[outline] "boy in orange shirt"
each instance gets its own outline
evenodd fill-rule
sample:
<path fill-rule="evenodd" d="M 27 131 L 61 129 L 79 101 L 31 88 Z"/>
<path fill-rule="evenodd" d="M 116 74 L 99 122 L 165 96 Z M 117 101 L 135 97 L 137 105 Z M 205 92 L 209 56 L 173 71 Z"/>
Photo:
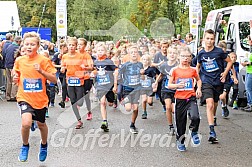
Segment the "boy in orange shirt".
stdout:
<path fill-rule="evenodd" d="M 201 87 L 202 83 L 196 69 L 190 67 L 191 59 L 192 61 L 192 56 L 190 50 L 190 48 L 186 47 L 182 47 L 179 52 L 180 58 L 180 63 L 178 67 L 174 67 L 171 71 L 171 76 L 169 80 L 168 89 L 176 89 L 175 96 L 174 94 L 175 100 L 175 121 L 176 129 L 177 149 L 180 151 L 187 151 L 184 143 L 185 139 L 185 135 L 187 119 L 187 111 L 191 122 L 189 128 L 191 132 L 192 141 L 194 145 L 200 145 L 200 140 L 198 135 L 198 131 L 200 120 L 196 97 L 198 98 L 202 95 L 201 91 Z M 194 87 L 194 78 L 197 82 L 197 88 L 196 93 Z"/>
<path fill-rule="evenodd" d="M 28 156 L 29 148 L 29 141 L 28 143 L 30 129 L 32 122 L 32 120 L 36 120 L 41 134 L 41 139 L 42 139 L 40 148 L 39 157 L 39 161 L 45 161 L 47 154 L 47 144 L 48 128 L 45 122 L 45 115 L 47 110 L 48 102 L 48 98 L 46 94 L 46 79 L 56 84 L 57 80 L 55 74 L 56 70 L 49 59 L 37 53 L 40 45 L 40 38 L 38 34 L 34 32 L 29 32 L 24 35 L 24 46 L 26 51 L 26 55 L 17 58 L 13 69 L 14 80 L 18 85 L 17 101 L 21 111 L 22 121 L 22 126 L 21 130 L 23 143 L 20 152 L 18 159 L 23 162 L 27 160 Z"/>

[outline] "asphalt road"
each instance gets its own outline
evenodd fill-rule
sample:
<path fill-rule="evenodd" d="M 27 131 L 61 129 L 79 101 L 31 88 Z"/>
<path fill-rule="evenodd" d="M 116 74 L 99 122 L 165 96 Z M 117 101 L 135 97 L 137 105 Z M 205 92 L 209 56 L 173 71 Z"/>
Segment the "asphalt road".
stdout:
<path fill-rule="evenodd" d="M 243 111 L 230 109 L 230 114 L 229 119 L 222 119 L 220 109 L 218 109 L 218 125 L 215 129 L 219 140 L 219 144 L 210 144 L 207 142 L 209 130 L 206 118 L 205 107 L 200 107 L 201 115 L 200 133 L 202 138 L 201 143 L 198 147 L 193 147 L 188 137 L 187 152 L 178 152 L 175 145 L 175 136 L 172 137 L 167 134 L 168 128 L 165 115 L 159 102 L 155 101 L 153 107 L 148 107 L 149 114 L 147 120 L 142 120 L 140 111 L 136 125 L 139 130 L 139 135 L 134 135 L 129 133 L 130 117 L 132 116 L 119 109 L 115 110 L 108 106 L 108 119 L 110 132 L 106 133 L 100 130 L 101 118 L 98 102 L 92 102 L 93 119 L 90 121 L 85 121 L 85 106 L 81 108 L 81 112 L 84 122 L 84 128 L 79 130 L 74 129 L 76 122 L 69 102 L 67 109 L 62 109 L 58 106 L 51 108 L 47 122 L 49 129 L 49 140 L 48 157 L 46 161 L 42 163 L 38 161 L 38 155 L 40 140 L 39 130 L 30 133 L 30 148 L 28 161 L 23 163 L 18 161 L 19 150 L 22 143 L 20 131 L 21 123 L 20 115 L 17 106 L 16 102 L 10 102 L 0 101 L 0 166 L 39 166 L 43 167 L 50 166 L 54 167 L 61 166 L 69 167 L 78 166 L 96 167 L 127 166 L 142 166 L 147 167 L 166 166 L 217 166 L 221 167 L 228 166 L 252 166 L 252 113 L 243 112 Z"/>

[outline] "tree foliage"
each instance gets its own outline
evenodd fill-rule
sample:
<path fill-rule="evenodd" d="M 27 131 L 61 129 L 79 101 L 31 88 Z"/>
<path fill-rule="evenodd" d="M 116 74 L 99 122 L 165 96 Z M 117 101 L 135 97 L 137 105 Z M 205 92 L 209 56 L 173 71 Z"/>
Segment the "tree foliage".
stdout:
<path fill-rule="evenodd" d="M 149 33 L 152 22 L 161 17 L 165 17 L 171 20 L 175 27 L 176 33 L 180 33 L 184 36 L 189 30 L 189 8 L 186 4 L 187 0 L 115 0 L 67 0 L 68 18 L 68 34 L 83 37 L 88 37 L 83 33 L 87 30 L 108 30 L 122 18 L 128 18 L 140 31 L 144 32 L 144 28 L 148 30 L 148 33 L 144 33 L 147 35 L 151 35 Z M 56 40 L 56 0 L 16 0 L 18 5 L 21 27 L 38 27 L 40 20 L 44 4 L 46 4 L 45 12 L 42 21 L 41 27 L 48 27 L 52 28 L 53 39 Z M 214 9 L 235 5 L 252 5 L 252 0 L 236 0 L 232 1 L 228 0 L 201 0 L 202 4 L 202 12 L 203 22 L 202 26 L 204 26 L 204 22 L 208 12 Z M 92 39 L 108 39 L 108 37 L 93 37 Z"/>

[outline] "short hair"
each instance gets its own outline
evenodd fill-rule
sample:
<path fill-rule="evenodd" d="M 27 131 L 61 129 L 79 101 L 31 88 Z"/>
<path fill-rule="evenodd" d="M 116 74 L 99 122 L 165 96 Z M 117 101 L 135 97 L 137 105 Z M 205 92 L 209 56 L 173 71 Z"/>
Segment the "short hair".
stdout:
<path fill-rule="evenodd" d="M 181 46 L 180 48 L 179 46 L 178 52 L 180 56 L 181 52 L 183 52 L 184 51 L 189 53 L 192 54 L 191 51 L 191 49 L 187 46 Z"/>
<path fill-rule="evenodd" d="M 82 41 L 86 47 L 87 44 L 87 40 L 84 38 L 78 38 L 78 41 Z"/>
<path fill-rule="evenodd" d="M 36 39 L 38 43 L 38 45 L 40 45 L 40 41 L 41 41 L 39 34 L 33 31 L 34 32 L 28 32 L 24 34 L 23 38 L 24 42 L 27 38 L 36 38 Z"/>
<path fill-rule="evenodd" d="M 206 33 L 210 34 L 215 35 L 215 32 L 211 29 L 209 29 L 205 31 L 205 35 Z"/>
<path fill-rule="evenodd" d="M 68 42 L 73 41 L 77 46 L 78 41 L 76 37 L 70 37 L 67 39 L 67 43 L 70 43 Z"/>
<path fill-rule="evenodd" d="M 148 61 L 148 64 L 150 67 L 151 63 L 151 59 L 150 55 L 147 54 L 143 55 L 140 59 L 141 63 L 145 57 Z"/>
<path fill-rule="evenodd" d="M 10 40 L 13 36 L 11 33 L 7 33 L 6 36 L 6 40 Z"/>
<path fill-rule="evenodd" d="M 225 41 L 221 41 L 218 43 L 218 47 L 226 49 L 227 47 L 227 45 Z"/>
<path fill-rule="evenodd" d="M 188 38 L 192 38 L 193 40 L 193 34 L 192 33 L 188 33 L 186 34 L 190 37 Z"/>
<path fill-rule="evenodd" d="M 62 47 L 67 47 L 67 45 L 64 41 L 63 43 L 60 43 L 60 49 L 64 48 Z"/>
<path fill-rule="evenodd" d="M 20 36 L 16 36 L 14 39 L 15 42 L 19 42 L 22 41 L 22 37 Z"/>
<path fill-rule="evenodd" d="M 169 45 L 168 41 L 166 40 L 162 40 L 160 43 L 160 45 L 164 44 L 168 44 Z"/>

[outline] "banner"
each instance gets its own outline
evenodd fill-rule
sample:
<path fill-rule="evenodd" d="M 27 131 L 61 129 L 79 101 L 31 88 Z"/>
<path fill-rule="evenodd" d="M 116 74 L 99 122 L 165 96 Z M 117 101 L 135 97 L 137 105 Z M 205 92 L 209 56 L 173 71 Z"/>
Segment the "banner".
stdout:
<path fill-rule="evenodd" d="M 67 4 L 66 0 L 56 0 L 56 19 L 57 35 L 58 37 L 62 37 L 67 36 Z"/>
<path fill-rule="evenodd" d="M 201 25 L 202 19 L 202 13 L 201 0 L 190 0 L 189 9 L 189 17 L 190 27 L 190 31 L 194 36 L 198 35 L 198 26 Z"/>

